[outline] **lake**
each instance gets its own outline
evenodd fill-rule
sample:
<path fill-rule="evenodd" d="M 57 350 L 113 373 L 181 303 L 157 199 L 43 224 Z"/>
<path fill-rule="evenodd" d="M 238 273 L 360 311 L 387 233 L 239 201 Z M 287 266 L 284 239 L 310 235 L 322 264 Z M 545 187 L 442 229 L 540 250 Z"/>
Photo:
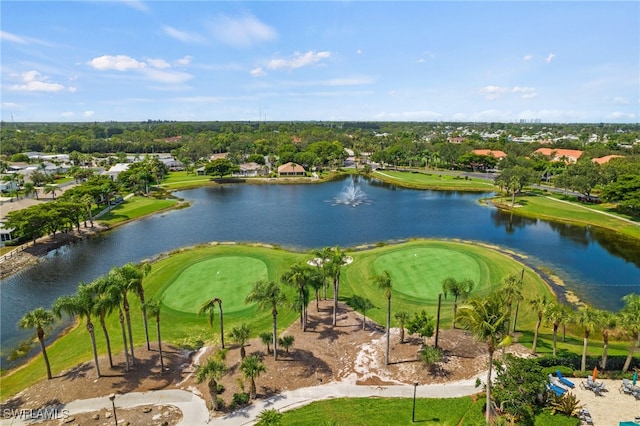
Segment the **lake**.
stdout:
<path fill-rule="evenodd" d="M 498 245 L 525 254 L 529 263 L 546 268 L 566 282 L 566 288 L 598 308 L 617 310 L 622 306 L 621 297 L 632 292 L 640 292 L 640 244 L 601 230 L 518 217 L 481 204 L 479 200 L 489 194 L 404 189 L 375 180 L 350 178 L 321 184 L 271 185 L 229 184 L 178 192 L 174 194 L 191 202 L 191 206 L 141 219 L 49 254 L 44 261 L 3 280 L 0 289 L 1 328 L 0 343 L 4 352 L 31 335 L 31 331 L 17 331 L 16 323 L 23 314 L 39 306 L 49 307 L 59 295 L 74 293 L 80 281 L 89 282 L 116 266 L 129 262 L 138 262 L 177 248 L 212 241 L 264 242 L 298 250 L 307 250 L 329 246 L 351 247 L 417 237 L 472 240 Z M 365 197 L 363 202 L 353 208 L 347 200 L 351 182 Z"/>

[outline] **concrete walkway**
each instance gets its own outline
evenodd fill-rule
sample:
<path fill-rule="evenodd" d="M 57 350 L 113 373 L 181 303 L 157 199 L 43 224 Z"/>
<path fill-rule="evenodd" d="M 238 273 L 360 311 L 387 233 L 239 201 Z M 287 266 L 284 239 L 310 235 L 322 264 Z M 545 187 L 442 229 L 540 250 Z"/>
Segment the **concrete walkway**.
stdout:
<path fill-rule="evenodd" d="M 376 397 L 399 398 L 413 398 L 414 386 L 410 385 L 384 386 L 363 386 L 345 382 L 338 382 L 319 386 L 303 388 L 285 392 L 266 399 L 255 400 L 251 405 L 221 417 L 210 417 L 204 400 L 191 392 L 183 390 L 165 390 L 131 393 L 118 395 L 115 401 L 116 408 L 129 408 L 144 405 L 174 405 L 182 412 L 183 416 L 179 426 L 205 426 L 209 424 L 215 425 L 236 426 L 253 424 L 262 410 L 275 409 L 282 412 L 300 407 L 316 401 L 332 398 Z M 416 398 L 454 398 L 471 395 L 483 391 L 475 386 L 476 377 L 460 381 L 428 385 L 417 385 L 416 390 Z M 75 401 L 56 407 L 47 407 L 72 416 L 82 413 L 104 410 L 111 410 L 111 400 L 106 396 L 102 397 Z M 0 421 L 0 426 L 24 426 L 33 424 L 30 419 L 17 417 Z M 477 376 L 481 379 L 487 374 Z"/>
<path fill-rule="evenodd" d="M 285 392 L 263 400 L 256 400 L 249 406 L 222 417 L 210 419 L 212 425 L 236 426 L 253 424 L 262 410 L 267 409 L 275 409 L 281 412 L 301 407 L 315 401 L 333 398 L 349 398 L 362 397 L 413 398 L 414 386 L 410 385 L 386 386 L 363 386 L 342 382 L 304 388 Z M 442 384 L 422 385 L 416 386 L 416 398 L 454 398 L 471 395 L 482 391 L 481 387 L 475 388 L 476 378 Z M 481 380 L 486 378 L 486 373 L 478 376 Z"/>

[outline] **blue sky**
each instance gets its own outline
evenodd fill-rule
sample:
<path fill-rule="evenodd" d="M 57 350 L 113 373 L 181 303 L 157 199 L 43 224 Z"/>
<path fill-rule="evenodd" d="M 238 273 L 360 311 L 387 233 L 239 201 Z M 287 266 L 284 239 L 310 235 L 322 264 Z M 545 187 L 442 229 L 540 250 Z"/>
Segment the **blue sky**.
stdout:
<path fill-rule="evenodd" d="M 328 2 L 99 1 L 1 1 L 1 119 L 18 121 L 267 120 L 489 121 L 507 122 L 537 119 L 547 122 L 639 122 L 640 113 L 640 2 L 522 2 L 514 1 Z"/>

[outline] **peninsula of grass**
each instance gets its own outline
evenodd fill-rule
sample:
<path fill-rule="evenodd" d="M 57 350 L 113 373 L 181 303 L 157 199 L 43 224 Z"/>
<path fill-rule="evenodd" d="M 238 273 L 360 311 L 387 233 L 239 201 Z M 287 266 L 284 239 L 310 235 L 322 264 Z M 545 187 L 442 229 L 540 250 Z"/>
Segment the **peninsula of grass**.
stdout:
<path fill-rule="evenodd" d="M 161 323 L 163 341 L 183 348 L 194 349 L 206 344 L 219 344 L 219 325 L 216 311 L 213 328 L 209 326 L 207 317 L 198 315 L 199 308 L 213 297 L 223 299 L 225 335 L 235 326 L 245 323 L 249 326 L 253 337 L 272 328 L 271 311 L 260 310 L 255 304 L 246 304 L 244 300 L 255 282 L 264 279 L 279 282 L 282 275 L 293 265 L 311 259 L 311 253 L 299 253 L 262 245 L 212 243 L 169 253 L 153 262 L 151 272 L 144 278 L 145 298 L 162 300 Z M 505 276 L 515 273 L 519 275 L 524 268 L 525 298 L 530 299 L 537 294 L 552 295 L 549 287 L 531 270 L 508 255 L 484 246 L 459 242 L 432 240 L 417 240 L 397 245 L 387 245 L 367 250 L 349 252 L 354 262 L 343 267 L 339 299 L 347 303 L 354 294 L 369 298 L 379 309 L 368 310 L 367 315 L 382 325 L 385 320 L 386 298 L 373 282 L 375 276 L 386 270 L 392 278 L 392 312 L 406 310 L 412 313 L 425 309 L 431 315 L 435 315 L 442 280 L 447 277 L 470 278 L 477 283 L 472 295 L 483 296 L 497 287 Z M 49 345 L 47 349 L 54 376 L 92 358 L 91 343 L 84 322 L 78 323 L 65 334 Z M 39 354 L 23 366 L 3 373 L 0 399 L 4 400 L 45 378 L 44 362 Z M 139 299 L 132 293 L 129 298 L 135 346 L 142 346 L 145 341 Z M 106 319 L 114 354 L 123 350 L 118 314 L 114 313 Z M 287 303 L 279 310 L 278 329 L 284 330 L 299 318 Z M 533 331 L 535 319 L 529 309 L 521 309 L 518 321 L 519 330 Z M 450 297 L 442 302 L 442 328 L 450 327 L 453 299 Z M 567 340 L 562 349 L 575 354 L 581 353 L 581 340 L 577 337 Z M 610 355 L 626 353 L 628 343 L 611 340 L 609 347 Z M 602 354 L 602 342 L 594 335 L 589 341 L 589 355 Z M 106 355 L 106 346 L 97 321 L 94 317 L 98 352 Z M 282 286 L 291 301 L 295 292 L 292 287 Z M 550 339 L 548 330 L 543 328 L 544 339 Z M 581 334 L 575 330 L 575 337 Z M 539 348 L 546 344 L 539 342 Z"/>
<path fill-rule="evenodd" d="M 173 208 L 178 204 L 178 201 L 173 199 L 158 199 L 134 196 L 128 199 L 97 219 L 98 222 L 109 227 L 125 222 L 137 219 L 152 214 Z"/>
<path fill-rule="evenodd" d="M 558 195 L 554 196 L 530 193 L 516 196 L 516 207 L 511 206 L 511 197 L 495 197 L 492 202 L 501 209 L 511 211 L 515 214 L 522 216 L 562 222 L 582 226 L 594 226 L 612 231 L 625 236 L 640 240 L 640 222 L 634 223 L 625 218 L 618 215 L 578 203 L 561 199 Z"/>
<path fill-rule="evenodd" d="M 373 172 L 372 176 L 385 182 L 408 188 L 438 190 L 451 190 L 475 192 L 494 192 L 496 188 L 492 180 L 486 180 L 470 178 L 465 178 L 459 175 L 444 174 L 440 174 L 436 172 L 432 174 L 427 171 L 422 172 L 406 172 L 387 170 Z"/>

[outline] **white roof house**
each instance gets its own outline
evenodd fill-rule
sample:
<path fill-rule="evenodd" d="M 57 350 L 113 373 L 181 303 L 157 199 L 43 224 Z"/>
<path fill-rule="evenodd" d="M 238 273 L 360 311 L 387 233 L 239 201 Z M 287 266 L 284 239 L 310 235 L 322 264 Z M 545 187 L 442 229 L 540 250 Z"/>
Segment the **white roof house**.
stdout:
<path fill-rule="evenodd" d="M 113 166 L 107 171 L 102 174 L 108 175 L 113 181 L 117 180 L 119 174 L 124 171 L 128 170 L 130 163 L 118 163 Z"/>

